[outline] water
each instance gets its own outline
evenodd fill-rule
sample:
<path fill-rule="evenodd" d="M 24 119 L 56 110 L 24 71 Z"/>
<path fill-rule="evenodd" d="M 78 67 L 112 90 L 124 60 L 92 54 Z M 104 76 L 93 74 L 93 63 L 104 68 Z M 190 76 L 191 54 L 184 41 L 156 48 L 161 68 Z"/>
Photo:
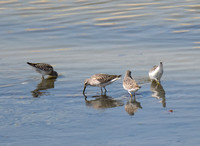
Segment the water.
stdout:
<path fill-rule="evenodd" d="M 72 1 L 62 0 L 57 1 L 43 0 L 28 0 L 24 1 L 12 0 L 0 1 L 0 46 L 1 50 L 0 57 L 0 94 L 0 145 L 134 145 L 198 145 L 200 133 L 199 99 L 200 75 L 199 61 L 200 35 L 200 2 L 196 0 L 167 1 L 151 0 L 146 1 L 110 0 L 93 1 L 83 0 Z M 124 74 L 127 69 L 132 70 L 132 75 L 142 87 L 136 94 L 135 108 L 133 116 L 126 112 L 125 107 L 129 103 L 130 95 L 122 88 L 122 79 L 107 87 L 107 96 L 100 95 L 100 88 L 88 87 L 86 91 L 87 101 L 82 94 L 83 84 L 85 79 L 96 73 Z M 25 62 L 45 62 L 53 65 L 59 76 L 56 80 L 50 79 L 41 81 L 41 76 L 33 71 Z M 151 67 L 161 61 L 164 65 L 164 73 L 162 78 L 161 87 L 157 87 L 148 81 L 148 72 Z"/>

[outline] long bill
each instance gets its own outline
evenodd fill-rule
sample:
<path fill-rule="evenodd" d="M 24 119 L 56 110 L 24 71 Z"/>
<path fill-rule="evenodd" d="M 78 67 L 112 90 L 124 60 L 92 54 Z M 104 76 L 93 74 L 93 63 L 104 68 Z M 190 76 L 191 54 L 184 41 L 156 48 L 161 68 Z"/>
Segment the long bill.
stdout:
<path fill-rule="evenodd" d="M 83 94 L 85 94 L 86 86 L 87 85 L 84 85 Z"/>

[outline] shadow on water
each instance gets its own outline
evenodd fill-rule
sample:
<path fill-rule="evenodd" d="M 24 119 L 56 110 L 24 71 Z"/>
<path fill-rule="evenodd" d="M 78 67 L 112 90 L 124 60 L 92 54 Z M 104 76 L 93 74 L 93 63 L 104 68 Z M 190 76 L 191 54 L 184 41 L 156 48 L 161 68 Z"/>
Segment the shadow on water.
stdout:
<path fill-rule="evenodd" d="M 139 108 L 142 109 L 142 107 L 140 103 L 141 102 L 137 102 L 135 97 L 130 97 L 130 98 L 127 102 L 125 106 L 125 110 L 129 115 L 133 116 L 135 113 L 135 111 L 136 113 Z"/>
<path fill-rule="evenodd" d="M 117 100 L 111 97 L 106 95 L 107 94 L 101 95 L 91 96 L 96 99 L 91 100 L 88 100 L 86 95 L 83 96 L 85 96 L 85 100 L 86 106 L 91 107 L 95 109 L 103 109 L 116 107 L 123 106 L 124 104 L 122 100 Z"/>
<path fill-rule="evenodd" d="M 44 95 L 48 95 L 49 93 L 48 94 L 47 89 L 55 88 L 54 87 L 54 82 L 57 80 L 54 78 L 47 78 L 40 81 L 42 82 L 39 83 L 34 91 L 31 91 L 33 97 L 37 97 L 36 98 Z"/>
<path fill-rule="evenodd" d="M 161 99 L 162 106 L 165 107 L 166 107 L 166 104 L 165 91 L 162 85 L 160 84 L 158 85 L 154 80 L 151 84 L 150 90 L 152 91 L 152 97 L 154 97 L 158 99 Z"/>

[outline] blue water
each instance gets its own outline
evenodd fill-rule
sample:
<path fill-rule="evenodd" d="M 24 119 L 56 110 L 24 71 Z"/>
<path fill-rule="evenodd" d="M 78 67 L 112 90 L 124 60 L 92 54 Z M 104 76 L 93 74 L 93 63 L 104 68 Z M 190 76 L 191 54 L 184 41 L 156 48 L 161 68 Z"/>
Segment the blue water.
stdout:
<path fill-rule="evenodd" d="M 90 1 L 84 0 L 70 1 L 62 0 L 58 1 L 40 0 L 35 1 L 31 0 L 23 1 L 9 0 L 0 2 L 0 47 L 1 51 L 0 58 L 0 145 L 102 145 L 199 145 L 200 127 L 199 105 L 200 101 L 199 94 L 200 80 L 199 76 L 200 72 L 199 64 L 200 32 L 199 26 L 200 22 L 199 12 L 200 4 L 198 0 L 176 1 L 171 2 L 151 0 L 147 1 L 113 1 L 109 0 L 99 1 Z M 106 87 L 108 91 L 106 96 L 102 95 L 98 87 L 86 87 L 87 101 L 82 94 L 84 80 L 96 73 L 122 74 L 122 79 Z M 123 77 L 127 69 L 132 70 L 132 75 L 142 87 L 136 94 L 135 111 L 133 116 L 126 112 L 125 107 L 130 99 L 128 92 L 123 89 L 122 84 Z M 41 80 L 41 75 L 33 71 L 25 62 L 43 62 L 51 64 L 60 76 L 55 80 L 51 79 Z M 153 86 L 148 79 L 148 71 L 155 65 L 159 64 L 161 60 L 164 65 L 164 72 L 161 82 L 161 87 Z"/>

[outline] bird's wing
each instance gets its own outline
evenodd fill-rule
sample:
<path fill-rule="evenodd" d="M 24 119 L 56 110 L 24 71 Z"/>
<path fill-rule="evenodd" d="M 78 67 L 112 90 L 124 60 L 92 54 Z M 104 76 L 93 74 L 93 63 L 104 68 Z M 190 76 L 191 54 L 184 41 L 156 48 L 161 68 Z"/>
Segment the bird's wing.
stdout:
<path fill-rule="evenodd" d="M 152 72 L 155 70 L 157 70 L 155 69 L 159 66 L 155 65 L 154 65 L 152 69 L 149 71 Z"/>
<path fill-rule="evenodd" d="M 94 78 L 100 82 L 102 83 L 106 83 L 118 77 L 118 75 L 114 75 L 102 74 L 96 74 L 92 76 L 94 77 L 92 78 Z"/>
<path fill-rule="evenodd" d="M 137 85 L 136 81 L 129 77 L 130 78 L 128 78 L 124 81 L 127 87 L 130 88 L 136 88 L 134 87 L 142 88 L 138 85 Z"/>
<path fill-rule="evenodd" d="M 51 65 L 44 63 L 35 63 L 34 66 L 35 67 L 41 70 L 48 71 L 53 71 L 53 67 Z"/>

